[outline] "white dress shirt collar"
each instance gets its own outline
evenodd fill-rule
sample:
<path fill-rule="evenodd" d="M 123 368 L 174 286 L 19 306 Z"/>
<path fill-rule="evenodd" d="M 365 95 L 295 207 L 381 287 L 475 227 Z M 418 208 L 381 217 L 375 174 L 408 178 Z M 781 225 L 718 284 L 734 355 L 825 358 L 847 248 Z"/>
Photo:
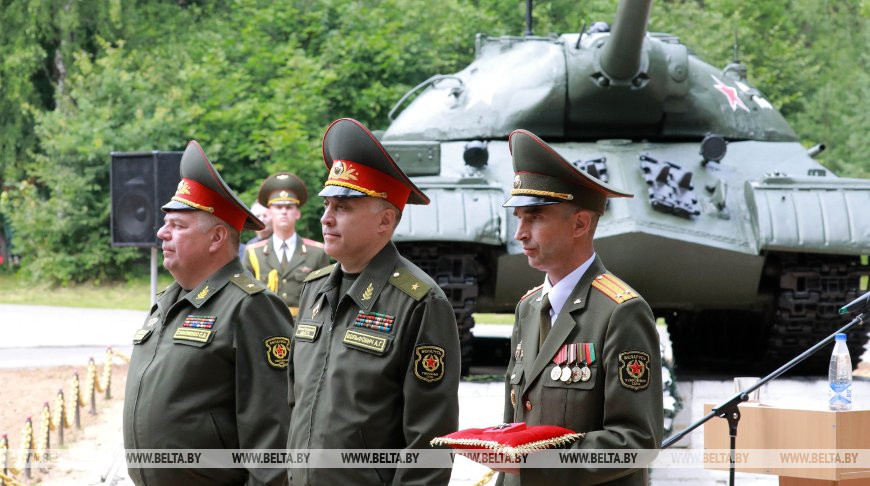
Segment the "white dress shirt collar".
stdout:
<path fill-rule="evenodd" d="M 556 284 L 552 285 L 546 275 L 541 295 L 548 295 L 551 308 L 551 320 L 555 321 L 554 317 L 562 310 L 566 301 L 582 277 L 587 271 L 595 259 L 595 252 L 589 259 L 574 270 Z"/>
<path fill-rule="evenodd" d="M 288 240 L 283 240 L 273 233 L 272 238 L 272 242 L 279 262 L 289 261 L 293 254 L 294 254 L 297 243 L 297 235 L 295 232 Z M 281 245 L 286 242 L 287 246 L 287 255 L 282 255 Z"/>

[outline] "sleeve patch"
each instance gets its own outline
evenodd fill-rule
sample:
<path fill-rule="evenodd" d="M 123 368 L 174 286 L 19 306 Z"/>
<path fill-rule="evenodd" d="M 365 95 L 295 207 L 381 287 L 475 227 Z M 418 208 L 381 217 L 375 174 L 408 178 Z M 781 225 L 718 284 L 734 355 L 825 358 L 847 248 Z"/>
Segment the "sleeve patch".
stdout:
<path fill-rule="evenodd" d="M 399 268 L 394 271 L 389 280 L 391 284 L 417 301 L 421 300 L 429 291 L 431 287 L 420 280 L 408 271 L 407 269 Z"/>
<path fill-rule="evenodd" d="M 637 293 L 626 284 L 611 274 L 601 274 L 593 279 L 592 286 L 617 303 L 620 304 L 629 300 L 639 297 Z"/>
<path fill-rule="evenodd" d="M 633 391 L 641 391 L 647 388 L 650 382 L 650 371 L 649 369 L 650 357 L 648 353 L 640 351 L 626 351 L 619 354 L 619 378 L 622 386 Z"/>
<path fill-rule="evenodd" d="M 290 339 L 282 336 L 278 336 L 276 337 L 271 337 L 264 340 L 264 343 L 266 347 L 266 360 L 268 365 L 277 369 L 284 369 L 288 367 L 289 361 Z"/>
<path fill-rule="evenodd" d="M 445 352 L 443 348 L 433 345 L 419 345 L 415 347 L 415 355 L 414 372 L 415 376 L 419 381 L 427 383 L 434 383 L 442 380 L 445 373 Z"/>

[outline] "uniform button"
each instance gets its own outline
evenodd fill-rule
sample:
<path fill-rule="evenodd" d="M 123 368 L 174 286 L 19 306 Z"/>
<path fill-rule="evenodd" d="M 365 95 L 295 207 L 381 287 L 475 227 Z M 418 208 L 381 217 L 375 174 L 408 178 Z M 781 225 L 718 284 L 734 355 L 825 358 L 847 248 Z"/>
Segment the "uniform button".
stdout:
<path fill-rule="evenodd" d="M 287 296 L 287 294 L 286 293 L 282 293 L 282 297 L 286 298 Z"/>
<path fill-rule="evenodd" d="M 511 380 L 515 379 L 516 375 L 517 374 L 512 374 L 511 376 Z"/>
<path fill-rule="evenodd" d="M 393 277 L 399 277 L 400 275 L 400 273 L 399 272 L 395 272 L 393 275 Z"/>
<path fill-rule="evenodd" d="M 237 274 L 234 274 L 235 279 L 236 278 L 240 277 L 240 274 L 236 273 Z"/>
<path fill-rule="evenodd" d="M 287 280 L 286 279 L 282 279 L 283 284 L 284 283 L 287 283 Z"/>
<path fill-rule="evenodd" d="M 528 400 L 526 400 L 525 403 L 525 408 L 527 411 L 531 411 L 533 407 L 531 402 Z"/>

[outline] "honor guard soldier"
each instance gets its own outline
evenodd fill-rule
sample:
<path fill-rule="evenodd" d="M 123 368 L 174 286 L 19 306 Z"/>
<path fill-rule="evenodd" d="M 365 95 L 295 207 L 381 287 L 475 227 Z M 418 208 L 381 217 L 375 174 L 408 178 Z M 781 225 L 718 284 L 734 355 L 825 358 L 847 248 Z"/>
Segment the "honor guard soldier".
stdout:
<path fill-rule="evenodd" d="M 511 345 L 513 352 L 506 374 L 504 422 L 525 422 L 529 425 L 558 425 L 585 435 L 570 447 L 574 449 L 657 449 L 663 436 L 661 361 L 658 337 L 651 309 L 641 296 L 619 278 L 609 273 L 593 248 L 594 231 L 610 197 L 632 197 L 578 170 L 538 137 L 528 131 L 516 130 L 510 134 L 509 142 L 515 175 L 511 196 L 503 206 L 513 207 L 518 223 L 515 237 L 521 244 L 530 266 L 547 273 L 543 285 L 529 291 L 517 305 Z M 624 468 L 522 468 L 519 475 L 502 475 L 498 484 L 545 485 L 591 484 L 642 485 L 649 483 L 646 467 L 635 465 Z"/>
<path fill-rule="evenodd" d="M 289 419 L 285 402 L 292 318 L 283 302 L 245 271 L 237 257 L 240 231 L 244 228 L 258 230 L 264 227 L 227 186 L 196 141 L 189 142 L 180 162 L 181 180 L 172 199 L 162 207 L 166 221 L 156 234 L 161 240 L 165 267 L 176 280 L 160 294 L 144 323 L 133 337 L 133 351 L 127 379 L 123 418 L 124 445 L 127 450 L 185 449 L 206 452 L 210 449 L 282 449 L 286 443 Z M 130 465 L 128 474 L 136 485 L 286 484 L 286 469 L 215 467 L 165 468 Z"/>
<path fill-rule="evenodd" d="M 288 172 L 281 172 L 269 176 L 262 184 L 258 193 L 258 203 L 268 208 L 273 230 L 272 237 L 248 246 L 243 261 L 246 268 L 259 280 L 263 282 L 285 302 L 294 318 L 297 314 L 303 281 L 312 271 L 328 264 L 329 260 L 321 243 L 299 236 L 296 232 L 296 224 L 301 216 L 300 208 L 307 200 L 307 190 L 303 182 L 296 176 Z"/>
<path fill-rule="evenodd" d="M 454 431 L 458 423 L 458 389 L 460 362 L 458 334 L 453 310 L 444 293 L 428 275 L 399 254 L 391 239 L 405 204 L 429 204 L 429 199 L 409 180 L 369 130 L 355 120 L 343 118 L 332 123 L 323 137 L 322 154 L 330 175 L 319 195 L 324 198 L 324 212 L 321 220 L 326 252 L 339 263 L 311 272 L 303 288 L 298 322 L 294 333 L 289 372 L 291 425 L 288 449 L 428 449 L 430 439 Z M 290 469 L 289 474 L 292 485 L 447 485 L 451 469 L 391 468 Z"/>

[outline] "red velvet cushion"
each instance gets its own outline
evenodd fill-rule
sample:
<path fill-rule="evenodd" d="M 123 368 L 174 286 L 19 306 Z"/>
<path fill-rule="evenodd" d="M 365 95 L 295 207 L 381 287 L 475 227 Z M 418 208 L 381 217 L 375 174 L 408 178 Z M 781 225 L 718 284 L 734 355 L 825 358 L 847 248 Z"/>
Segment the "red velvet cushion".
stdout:
<path fill-rule="evenodd" d="M 564 427 L 548 425 L 527 426 L 525 422 L 521 422 L 480 429 L 482 428 L 471 428 L 455 432 L 442 437 L 435 438 L 430 441 L 430 445 L 445 445 L 458 449 L 490 449 L 513 456 L 550 448 L 558 447 L 572 442 L 584 436 Z"/>

